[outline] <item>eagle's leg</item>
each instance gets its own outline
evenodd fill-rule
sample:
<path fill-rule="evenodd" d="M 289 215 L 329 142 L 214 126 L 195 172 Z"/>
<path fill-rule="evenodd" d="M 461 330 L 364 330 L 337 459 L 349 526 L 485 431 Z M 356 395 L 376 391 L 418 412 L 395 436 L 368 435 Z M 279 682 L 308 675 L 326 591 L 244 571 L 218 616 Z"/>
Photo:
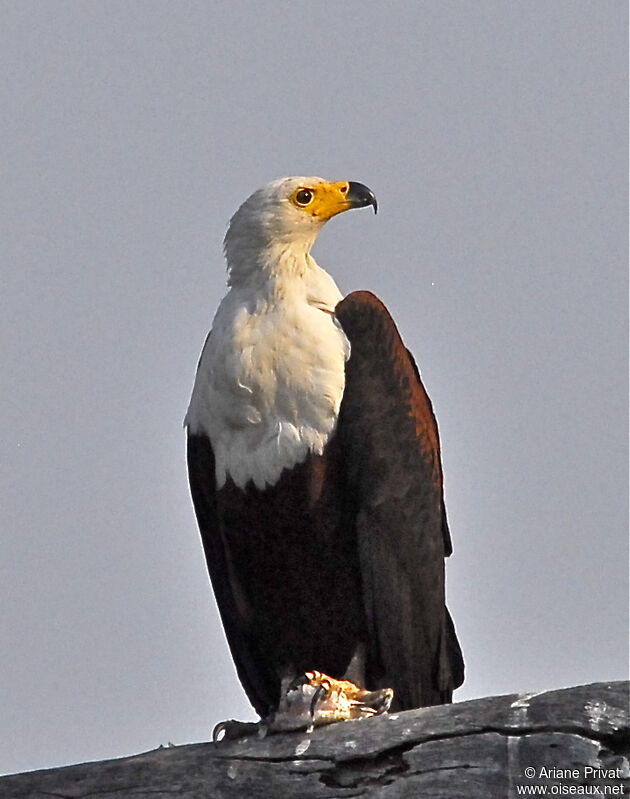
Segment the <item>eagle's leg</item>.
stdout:
<path fill-rule="evenodd" d="M 393 689 L 386 688 L 371 692 L 348 680 L 338 680 L 317 671 L 310 671 L 292 681 L 287 690 L 283 691 L 278 709 L 267 721 L 270 731 L 287 731 L 314 727 L 339 721 L 358 719 L 381 714 L 387 711 L 393 698 Z"/>
<path fill-rule="evenodd" d="M 359 686 L 366 684 L 366 672 L 367 650 L 364 643 L 358 643 L 344 674 L 343 679 L 354 683 Z"/>

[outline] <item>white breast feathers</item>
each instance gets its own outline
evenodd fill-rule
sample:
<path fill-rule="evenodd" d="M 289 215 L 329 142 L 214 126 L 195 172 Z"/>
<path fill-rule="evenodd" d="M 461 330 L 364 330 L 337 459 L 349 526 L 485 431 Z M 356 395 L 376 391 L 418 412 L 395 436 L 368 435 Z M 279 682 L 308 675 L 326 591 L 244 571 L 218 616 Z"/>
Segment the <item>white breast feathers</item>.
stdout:
<path fill-rule="evenodd" d="M 308 256 L 310 268 L 298 279 L 289 275 L 266 284 L 232 286 L 219 307 L 201 358 L 185 423 L 191 434 L 206 433 L 210 439 L 215 454 L 217 487 L 222 487 L 228 476 L 242 489 L 250 479 L 259 490 L 277 482 L 283 470 L 302 462 L 310 451 L 320 455 L 335 429 L 345 383 L 344 364 L 349 355 L 349 342 L 332 313 L 342 296 L 331 277 Z"/>

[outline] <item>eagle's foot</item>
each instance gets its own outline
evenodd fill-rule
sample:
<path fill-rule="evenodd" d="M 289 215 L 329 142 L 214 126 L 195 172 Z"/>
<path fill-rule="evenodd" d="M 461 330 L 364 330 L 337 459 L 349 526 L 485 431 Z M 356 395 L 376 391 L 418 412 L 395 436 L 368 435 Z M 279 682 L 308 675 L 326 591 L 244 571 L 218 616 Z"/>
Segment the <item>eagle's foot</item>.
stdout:
<path fill-rule="evenodd" d="M 388 688 L 372 691 L 368 691 L 349 681 L 335 679 L 317 671 L 310 671 L 294 680 L 281 698 L 278 709 L 267 722 L 270 731 L 274 732 L 304 729 L 340 721 L 359 719 L 382 714 L 388 710 L 393 698 L 393 690 Z"/>

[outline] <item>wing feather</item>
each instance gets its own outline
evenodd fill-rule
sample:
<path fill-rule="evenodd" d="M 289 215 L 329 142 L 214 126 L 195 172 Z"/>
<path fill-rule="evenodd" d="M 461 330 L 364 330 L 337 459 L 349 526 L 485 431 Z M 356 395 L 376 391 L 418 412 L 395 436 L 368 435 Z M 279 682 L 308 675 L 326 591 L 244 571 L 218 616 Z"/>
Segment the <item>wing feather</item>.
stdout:
<path fill-rule="evenodd" d="M 262 717 L 268 713 L 277 699 L 276 676 L 267 672 L 265 659 L 259 653 L 256 638 L 248 633 L 248 626 L 238 604 L 239 584 L 231 566 L 230 551 L 224 528 L 224 523 L 218 509 L 218 497 L 215 480 L 215 461 L 210 440 L 204 435 L 189 435 L 187 441 L 187 457 L 190 488 L 200 532 L 207 565 L 223 626 L 239 678 L 254 708 Z"/>
<path fill-rule="evenodd" d="M 345 471 L 356 502 L 356 523 L 365 609 L 370 637 L 368 661 L 368 685 L 392 685 L 403 709 L 450 701 L 453 689 L 463 681 L 463 661 L 454 628 L 445 604 L 444 559 L 452 550 L 444 504 L 440 448 L 437 425 L 433 411 L 416 366 L 385 306 L 370 292 L 355 292 L 338 304 L 336 315 L 351 343 L 351 355 L 346 368 L 346 384 L 339 421 L 339 433 L 345 455 Z"/>

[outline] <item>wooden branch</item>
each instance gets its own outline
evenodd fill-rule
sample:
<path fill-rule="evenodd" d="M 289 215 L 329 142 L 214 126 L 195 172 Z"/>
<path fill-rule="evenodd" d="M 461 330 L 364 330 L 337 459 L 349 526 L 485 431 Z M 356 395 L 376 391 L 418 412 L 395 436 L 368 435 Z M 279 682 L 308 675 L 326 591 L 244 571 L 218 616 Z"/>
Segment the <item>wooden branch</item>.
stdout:
<path fill-rule="evenodd" d="M 630 790 L 628 759 L 630 755 L 629 682 L 595 684 L 534 694 L 500 696 L 411 711 L 317 729 L 311 734 L 297 733 L 248 738 L 230 742 L 195 744 L 155 750 L 138 756 L 34 772 L 0 778 L 1 799 L 76 799 L 133 797 L 137 799 L 318 799 L 357 797 L 388 799 L 509 799 L 524 795 L 622 796 Z M 546 786 L 546 793 L 531 787 Z"/>

